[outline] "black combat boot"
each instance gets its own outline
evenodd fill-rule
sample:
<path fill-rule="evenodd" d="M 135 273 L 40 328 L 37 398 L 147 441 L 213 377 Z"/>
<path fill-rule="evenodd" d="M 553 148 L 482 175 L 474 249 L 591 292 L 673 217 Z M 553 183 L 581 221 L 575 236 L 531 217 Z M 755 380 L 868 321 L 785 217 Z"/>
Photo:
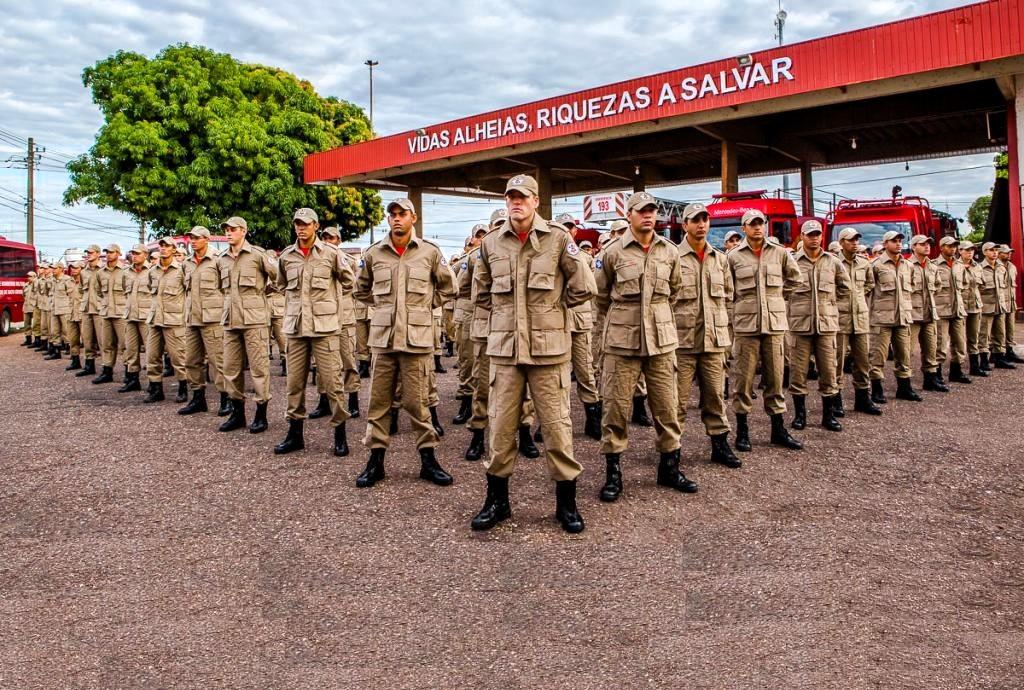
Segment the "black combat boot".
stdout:
<path fill-rule="evenodd" d="M 69 371 L 81 369 L 82 365 L 81 362 L 80 357 L 76 355 L 72 355 L 69 365 L 64 370 Z"/>
<path fill-rule="evenodd" d="M 360 418 L 359 401 L 359 392 L 350 392 L 348 395 L 348 410 L 350 418 Z"/>
<path fill-rule="evenodd" d="M 389 435 L 393 435 L 398 433 L 398 428 L 399 408 L 392 407 L 390 413 Z"/>
<path fill-rule="evenodd" d="M 445 432 L 440 422 L 438 415 L 436 406 L 434 406 L 429 408 L 430 413 L 431 423 L 438 437 L 443 437 Z"/>
<path fill-rule="evenodd" d="M 360 360 L 358 364 L 358 371 L 360 379 L 370 378 L 370 362 L 367 360 Z"/>
<path fill-rule="evenodd" d="M 1012 370 L 1016 369 L 1016 366 L 1008 361 L 1004 352 L 996 352 L 991 354 L 994 362 L 994 367 L 997 369 Z"/>
<path fill-rule="evenodd" d="M 485 502 L 482 508 L 472 520 L 471 529 L 478 531 L 488 530 L 512 516 L 508 493 L 509 479 L 486 473 L 487 489 Z"/>
<path fill-rule="evenodd" d="M 897 378 L 897 386 L 896 399 L 918 402 L 920 402 L 924 399 L 913 389 L 911 380 L 908 376 L 907 378 Z"/>
<path fill-rule="evenodd" d="M 783 378 L 782 386 L 783 390 L 788 390 L 790 383 L 790 368 L 788 365 L 784 365 Z M 762 383 L 764 383 L 765 379 L 762 373 Z"/>
<path fill-rule="evenodd" d="M 200 388 L 193 392 L 193 396 L 191 400 L 188 404 L 177 411 L 178 415 L 189 415 L 208 411 L 207 402 L 205 392 L 205 388 Z"/>
<path fill-rule="evenodd" d="M 620 454 L 616 453 L 605 454 L 606 462 L 606 481 L 600 492 L 599 497 L 602 502 L 613 502 L 618 499 L 622 491 L 622 479 L 620 463 Z"/>
<path fill-rule="evenodd" d="M 878 404 L 886 404 L 888 401 L 884 392 L 883 381 L 882 379 L 871 379 L 871 390 L 870 397 L 873 403 Z"/>
<path fill-rule="evenodd" d="M 986 352 L 984 353 L 980 353 L 979 358 L 979 365 L 981 370 L 985 372 L 992 372 L 992 367 L 990 361 L 990 353 Z"/>
<path fill-rule="evenodd" d="M 981 368 L 981 354 L 971 354 L 969 357 L 969 371 L 971 376 L 979 377 L 983 378 L 988 376 L 988 373 Z"/>
<path fill-rule="evenodd" d="M 786 428 L 782 414 L 773 414 L 771 417 L 771 435 L 770 444 L 787 448 L 791 450 L 803 450 L 802 443 L 791 436 Z"/>
<path fill-rule="evenodd" d="M 304 449 L 304 436 L 303 432 L 304 426 L 304 420 L 298 419 L 288 419 L 288 430 L 285 439 L 274 447 L 273 452 L 278 455 L 286 454 L 295 451 Z"/>
<path fill-rule="evenodd" d="M 439 486 L 448 486 L 452 484 L 453 480 L 452 476 L 445 471 L 436 460 L 433 447 L 421 448 L 419 452 L 421 459 L 421 468 L 419 476 L 420 478 Z"/>
<path fill-rule="evenodd" d="M 36 342 L 32 349 L 39 351 L 45 351 L 48 347 L 48 339 L 40 337 L 36 339 Z"/>
<path fill-rule="evenodd" d="M 657 484 L 685 493 L 696 493 L 698 489 L 697 483 L 687 479 L 679 469 L 680 451 L 678 450 L 660 453 L 660 457 L 657 475 Z"/>
<path fill-rule="evenodd" d="M 737 425 L 736 438 L 734 444 L 735 450 L 742 452 L 748 452 L 752 450 L 751 442 L 749 438 L 748 415 L 741 413 L 736 413 L 736 420 Z"/>
<path fill-rule="evenodd" d="M 644 427 L 650 427 L 654 424 L 647 414 L 645 405 L 646 401 L 646 396 L 637 396 L 633 398 L 633 407 L 631 421 L 634 424 Z"/>
<path fill-rule="evenodd" d="M 927 391 L 940 392 L 949 392 L 949 388 L 938 380 L 936 372 L 924 372 L 923 377 L 923 389 Z"/>
<path fill-rule="evenodd" d="M 348 456 L 350 452 L 347 440 L 346 427 L 344 422 L 343 422 L 334 428 L 334 443 L 333 454 L 337 457 L 344 457 Z"/>
<path fill-rule="evenodd" d="M 227 392 L 219 392 L 219 408 L 217 412 L 217 417 L 223 417 L 231 414 L 232 410 L 231 400 Z"/>
<path fill-rule="evenodd" d="M 171 361 L 169 354 L 165 353 L 163 356 L 163 370 L 162 377 L 172 377 L 175 373 Z"/>
<path fill-rule="evenodd" d="M 256 410 L 252 422 L 249 427 L 249 433 L 254 434 L 261 433 L 267 430 L 268 426 L 267 417 L 267 412 L 268 402 L 256 402 Z"/>
<path fill-rule="evenodd" d="M 544 440 L 541 427 L 539 427 L 533 435 L 533 439 L 535 443 L 543 444 Z"/>
<path fill-rule="evenodd" d="M 794 411 L 794 417 L 790 427 L 797 430 L 802 430 L 806 428 L 806 395 L 793 395 Z"/>
<path fill-rule="evenodd" d="M 973 381 L 963 373 L 962 367 L 960 362 L 951 362 L 949 366 L 949 381 L 954 383 L 969 384 Z"/>
<path fill-rule="evenodd" d="M 188 399 L 188 390 L 187 381 L 183 380 L 178 380 L 177 393 L 175 400 L 175 402 L 186 402 Z"/>
<path fill-rule="evenodd" d="M 728 433 L 723 433 L 718 435 L 710 436 L 712 450 L 711 457 L 711 461 L 735 469 L 742 467 L 742 463 L 739 459 L 733 452 L 728 443 Z"/>
<path fill-rule="evenodd" d="M 245 410 L 245 400 L 230 399 L 231 409 L 231 413 L 227 420 L 218 427 L 219 432 L 228 432 L 246 427 Z"/>
<path fill-rule="evenodd" d="M 24 341 L 20 344 L 22 347 L 27 347 L 32 345 L 32 338 L 31 334 L 26 334 L 25 337 Z"/>
<path fill-rule="evenodd" d="M 45 360 L 57 360 L 61 359 L 61 346 L 51 344 L 48 349 L 47 354 L 42 358 Z"/>
<path fill-rule="evenodd" d="M 943 376 L 942 368 L 940 364 L 934 373 L 934 381 L 942 385 L 947 385 L 947 383 Z"/>
<path fill-rule="evenodd" d="M 1009 347 L 1004 350 L 1004 359 L 1008 362 L 1016 364 L 1024 364 L 1024 358 L 1019 357 L 1016 353 L 1014 347 Z"/>
<path fill-rule="evenodd" d="M 832 397 L 832 405 L 833 415 L 837 418 L 845 418 L 845 409 L 841 391 Z"/>
<path fill-rule="evenodd" d="M 279 375 L 283 377 L 287 376 L 287 366 L 285 357 L 282 355 L 280 359 L 281 370 Z"/>
<path fill-rule="evenodd" d="M 95 360 L 93 359 L 86 358 L 84 365 L 81 371 L 78 372 L 74 375 L 77 377 L 84 377 L 96 374 L 95 364 Z"/>
<path fill-rule="evenodd" d="M 868 389 L 855 389 L 855 402 L 854 411 L 877 416 L 882 414 L 882 410 L 875 405 Z"/>
<path fill-rule="evenodd" d="M 102 384 L 114 382 L 113 373 L 113 367 L 103 366 L 102 367 L 101 373 L 90 382 L 93 384 Z"/>
<path fill-rule="evenodd" d="M 319 395 L 317 406 L 308 414 L 308 419 L 316 419 L 329 416 L 332 414 L 330 405 L 330 401 L 327 395 L 323 393 Z"/>
<path fill-rule="evenodd" d="M 165 398 L 162 381 L 151 381 L 148 386 L 148 390 L 147 394 L 143 399 L 143 403 L 149 404 L 164 401 Z"/>
<path fill-rule="evenodd" d="M 806 375 L 806 379 L 809 380 L 814 381 L 819 379 L 819 373 L 817 369 L 814 361 L 811 361 L 808 366 L 808 370 Z"/>
<path fill-rule="evenodd" d="M 472 412 L 472 396 L 467 395 L 459 396 L 460 404 L 459 411 L 453 419 L 451 423 L 458 425 L 465 424 L 471 418 Z"/>
<path fill-rule="evenodd" d="M 602 406 L 601 402 L 594 402 L 596 403 L 584 404 L 585 418 L 586 418 L 584 432 L 586 436 L 594 440 L 601 440 L 602 431 L 601 428 Z"/>
<path fill-rule="evenodd" d="M 471 441 L 464 455 L 465 460 L 470 461 L 479 461 L 482 457 L 485 449 L 484 430 L 480 429 L 471 429 L 472 435 Z"/>
<path fill-rule="evenodd" d="M 824 429 L 835 432 L 842 431 L 842 424 L 835 418 L 834 411 L 834 397 L 830 396 L 822 396 L 822 420 L 821 424 Z"/>
<path fill-rule="evenodd" d="M 570 480 L 556 481 L 556 511 L 555 516 L 565 532 L 573 534 L 581 533 L 585 528 L 585 523 L 576 506 L 576 480 Z"/>
<path fill-rule="evenodd" d="M 530 426 L 520 426 L 518 430 L 518 451 L 525 457 L 531 459 L 538 458 L 540 453 L 531 436 Z"/>
<path fill-rule="evenodd" d="M 142 389 L 139 376 L 140 376 L 139 372 L 132 373 L 125 373 L 124 382 L 122 386 L 118 388 L 118 392 L 122 392 L 141 391 Z"/>
<path fill-rule="evenodd" d="M 385 478 L 384 459 L 385 453 L 385 449 L 381 448 L 371 449 L 369 459 L 365 468 L 361 474 L 356 478 L 356 486 L 359 488 L 368 488 L 373 486 L 379 481 Z"/>
<path fill-rule="evenodd" d="M 441 360 L 441 356 L 435 354 L 433 358 L 434 360 L 434 372 L 442 374 L 448 372 L 442 365 Z"/>

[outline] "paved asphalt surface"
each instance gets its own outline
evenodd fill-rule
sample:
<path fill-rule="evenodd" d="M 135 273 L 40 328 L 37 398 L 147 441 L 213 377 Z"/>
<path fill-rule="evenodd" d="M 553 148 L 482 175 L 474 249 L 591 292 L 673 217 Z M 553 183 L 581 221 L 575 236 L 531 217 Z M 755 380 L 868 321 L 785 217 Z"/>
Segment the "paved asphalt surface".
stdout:
<path fill-rule="evenodd" d="M 754 449 L 738 472 L 707 464 L 709 443 L 691 422 L 684 434 L 684 470 L 701 484 L 698 495 L 682 495 L 657 487 L 652 432 L 632 427 L 624 498 L 610 506 L 595 498 L 604 476 L 598 444 L 582 436 L 582 406 L 574 399 L 577 452 L 587 469 L 580 481 L 580 507 L 589 528 L 579 536 L 564 535 L 553 519 L 553 491 L 542 460 L 521 460 L 511 487 L 514 519 L 489 533 L 472 533 L 469 521 L 484 499 L 483 467 L 460 460 L 470 434 L 453 425 L 455 370 L 439 378 L 446 433 L 438 457 L 457 478 L 454 487 L 438 488 L 420 481 L 407 418 L 388 455 L 388 479 L 373 490 L 356 490 L 353 481 L 365 462 L 361 419 L 350 422 L 353 456 L 331 458 L 327 420 L 307 423 L 307 451 L 277 458 L 270 449 L 284 434 L 284 379 L 275 375 L 270 432 L 217 434 L 214 414 L 180 418 L 173 402 L 143 406 L 140 394 L 121 394 L 64 373 L 66 361 L 44 362 L 12 336 L 0 340 L 0 392 L 5 418 L 0 459 L 0 688 L 636 688 L 1021 688 L 1024 684 L 1024 438 L 1020 422 L 1024 369 L 1003 373 L 919 403 L 889 402 L 881 419 L 848 413 L 842 435 L 808 428 L 802 454 L 767 447 L 768 422 L 760 411 L 751 416 Z M 808 419 L 821 418 L 816 397 Z"/>

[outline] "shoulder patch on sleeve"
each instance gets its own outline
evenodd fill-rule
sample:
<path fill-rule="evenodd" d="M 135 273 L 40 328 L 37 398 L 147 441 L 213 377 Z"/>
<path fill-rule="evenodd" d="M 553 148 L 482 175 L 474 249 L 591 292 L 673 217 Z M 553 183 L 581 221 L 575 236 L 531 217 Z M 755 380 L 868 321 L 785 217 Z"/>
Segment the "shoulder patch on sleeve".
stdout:
<path fill-rule="evenodd" d="M 575 256 L 579 254 L 580 250 L 578 246 L 574 241 L 570 240 L 567 242 L 566 249 L 571 256 Z"/>
<path fill-rule="evenodd" d="M 594 267 L 598 269 L 604 268 L 603 267 L 603 262 L 601 258 L 596 258 L 594 262 Z"/>

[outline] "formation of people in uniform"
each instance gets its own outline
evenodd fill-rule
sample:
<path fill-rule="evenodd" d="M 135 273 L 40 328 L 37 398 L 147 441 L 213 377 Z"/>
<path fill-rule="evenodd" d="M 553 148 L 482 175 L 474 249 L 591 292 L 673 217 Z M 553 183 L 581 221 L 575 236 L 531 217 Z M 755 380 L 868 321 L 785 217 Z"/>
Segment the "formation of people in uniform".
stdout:
<path fill-rule="evenodd" d="M 411 422 L 423 480 L 442 487 L 454 483 L 436 455 L 444 429 L 438 415 L 437 375 L 444 372 L 441 355 L 457 356 L 459 409 L 452 422 L 470 431 L 463 459 L 483 462 L 487 494 L 470 527 L 484 531 L 511 517 L 509 482 L 519 457 L 545 457 L 555 492 L 555 517 L 566 532 L 579 533 L 586 527 L 577 505 L 576 479 L 584 469 L 574 450 L 570 403 L 574 387 L 585 412 L 584 435 L 599 442 L 606 469 L 599 500 L 614 503 L 621 495 L 631 425 L 654 427 L 658 486 L 693 494 L 699 486 L 680 469 L 682 440 L 693 383 L 712 461 L 737 470 L 751 450 L 750 417 L 758 396 L 771 424 L 770 443 L 798 452 L 804 446 L 789 430 L 806 430 L 809 388 L 817 380 L 823 430 L 843 431 L 845 379 L 853 378 L 853 412 L 880 416 L 886 403 L 885 362 L 892 359 L 896 399 L 922 401 L 912 382 L 911 354 L 919 351 L 923 390 L 942 393 L 1022 362 L 1015 352 L 1016 272 L 1007 245 L 974 244 L 943 236 L 934 260 L 927 236 L 906 238 L 897 231 L 885 233 L 880 247 L 866 248 L 855 228 L 838 228 L 838 239 L 825 250 L 821 222 L 806 220 L 794 251 L 766 236 L 766 217 L 749 210 L 721 249 L 708 243 L 709 213 L 699 202 L 684 208 L 682 241 L 677 245 L 657 232 L 657 201 L 642 190 L 628 197 L 626 218 L 613 223 L 597 247 L 577 241 L 573 217 L 541 218 L 537 180 L 526 174 L 508 180 L 504 206 L 471 229 L 462 254 L 447 261 L 438 245 L 415 234 L 416 207 L 405 197 L 387 204 L 388 234 L 355 257 L 341 249 L 338 227 L 321 227 L 314 209 L 299 208 L 292 219 L 295 242 L 278 253 L 251 245 L 245 218 L 231 217 L 220 225 L 229 247 L 218 255 L 210 246 L 211 230 L 197 225 L 188 234 L 191 257 L 164 237 L 156 253 L 136 244 L 123 260 L 119 245 L 89 245 L 81 262 L 43 264 L 25 285 L 26 346 L 41 351 L 48 361 L 71 357 L 66 369 L 99 385 L 113 383 L 119 359 L 124 373 L 118 392 L 142 391 L 143 355 L 147 384 L 142 403 L 163 402 L 165 378 L 175 382 L 181 416 L 210 412 L 206 387 L 217 390 L 221 432 L 266 432 L 273 347 L 287 379 L 287 432 L 273 450 L 282 455 L 305 449 L 305 420 L 329 416 L 335 457 L 350 455 L 345 422 L 359 415 L 360 381 L 370 379 L 364 443 L 370 454 L 355 484 L 366 489 L 386 478 L 386 456 L 403 409 Z M 307 413 L 306 391 L 315 384 L 318 405 Z M 255 410 L 247 414 L 246 371 Z M 735 418 L 735 438 L 726 410 L 730 397 Z"/>

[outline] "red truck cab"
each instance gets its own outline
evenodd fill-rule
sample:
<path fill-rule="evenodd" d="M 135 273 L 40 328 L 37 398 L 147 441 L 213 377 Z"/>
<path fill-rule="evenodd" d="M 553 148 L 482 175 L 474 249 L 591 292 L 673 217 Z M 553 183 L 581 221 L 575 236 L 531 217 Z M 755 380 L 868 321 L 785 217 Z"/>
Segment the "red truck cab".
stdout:
<path fill-rule="evenodd" d="M 861 243 L 870 246 L 881 243 L 883 235 L 889 231 L 898 231 L 904 236 L 903 255 L 910 256 L 910 239 L 916 235 L 925 235 L 932 239 L 930 254 L 931 258 L 938 257 L 938 243 L 942 236 L 957 236 L 956 220 L 947 214 L 932 211 L 926 198 L 915 196 L 897 196 L 890 199 L 874 200 L 842 200 L 828 216 L 829 226 L 837 231 L 847 227 L 855 228 L 861 235 Z"/>
<path fill-rule="evenodd" d="M 730 193 L 713 195 L 712 201 L 707 205 L 711 226 L 706 240 L 718 249 L 724 246 L 725 235 L 732 230 L 742 233 L 742 215 L 749 210 L 757 210 L 763 213 L 767 219 L 766 235 L 777 238 L 782 246 L 795 247 L 799 240 L 800 229 L 803 223 L 811 217 L 798 217 L 793 200 L 768 197 L 766 190 L 755 190 L 747 192 Z M 828 232 L 823 240 L 826 247 L 829 241 Z"/>

